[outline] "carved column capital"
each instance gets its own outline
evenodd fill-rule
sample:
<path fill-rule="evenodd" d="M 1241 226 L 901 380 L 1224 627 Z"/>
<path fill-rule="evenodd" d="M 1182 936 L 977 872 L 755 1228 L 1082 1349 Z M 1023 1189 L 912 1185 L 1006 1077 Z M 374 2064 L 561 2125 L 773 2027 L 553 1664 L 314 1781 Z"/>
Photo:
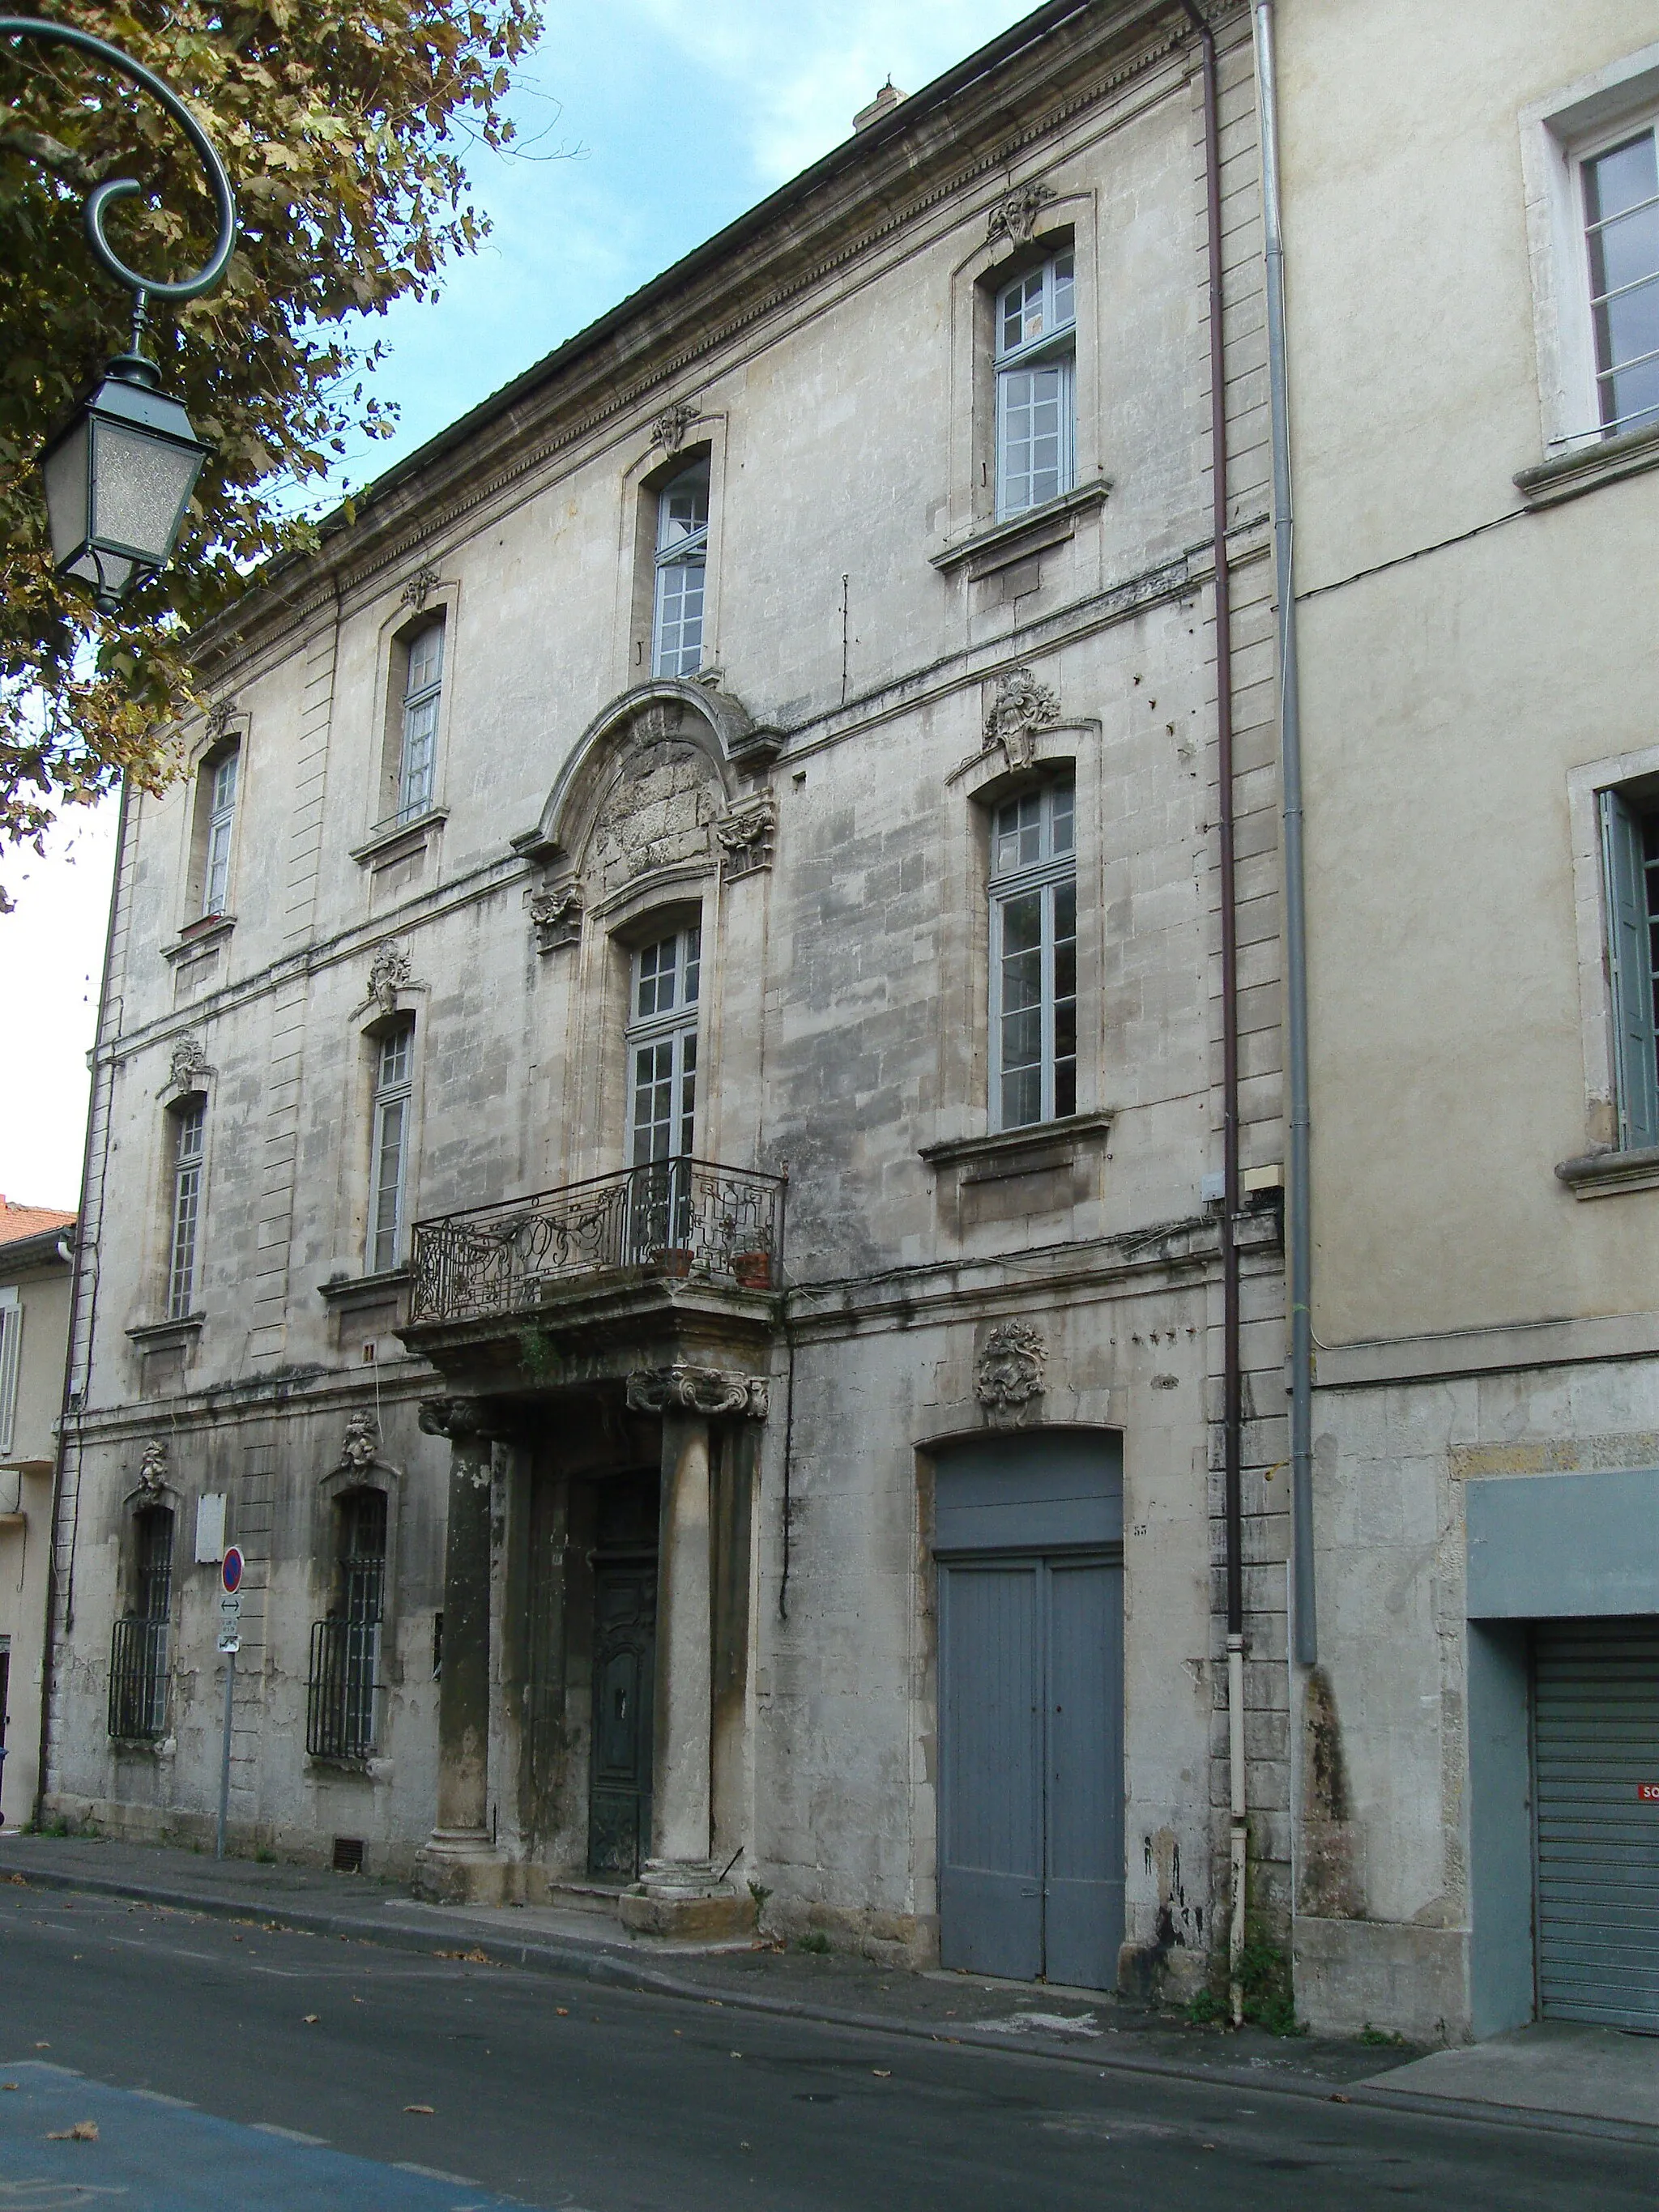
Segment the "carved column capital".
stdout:
<path fill-rule="evenodd" d="M 708 1417 L 738 1416 L 760 1420 L 767 1418 L 769 1407 L 768 1379 L 678 1361 L 666 1367 L 634 1370 L 627 1379 L 627 1402 L 630 1410 L 648 1413 L 689 1413 Z"/>
<path fill-rule="evenodd" d="M 419 1428 L 426 1434 L 443 1437 L 453 1443 L 460 1443 L 483 1436 L 485 1409 L 479 1400 L 451 1395 L 422 1401 L 417 1413 Z"/>

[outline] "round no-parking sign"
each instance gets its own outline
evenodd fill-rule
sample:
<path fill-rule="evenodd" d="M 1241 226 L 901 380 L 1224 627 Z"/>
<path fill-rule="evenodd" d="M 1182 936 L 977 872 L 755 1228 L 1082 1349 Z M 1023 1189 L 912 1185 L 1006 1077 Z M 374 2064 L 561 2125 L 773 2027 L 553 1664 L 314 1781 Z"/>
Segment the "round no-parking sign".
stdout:
<path fill-rule="evenodd" d="M 244 1559 L 240 1548 L 233 1545 L 226 1548 L 222 1563 L 222 1585 L 226 1595 L 234 1595 L 238 1593 L 244 1571 Z"/>

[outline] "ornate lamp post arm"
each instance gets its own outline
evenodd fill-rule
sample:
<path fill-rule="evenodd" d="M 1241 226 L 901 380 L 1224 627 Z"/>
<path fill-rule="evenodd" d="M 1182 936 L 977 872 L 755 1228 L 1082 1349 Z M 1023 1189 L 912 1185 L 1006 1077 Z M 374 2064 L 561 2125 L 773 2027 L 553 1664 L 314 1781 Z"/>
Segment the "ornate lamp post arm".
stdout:
<path fill-rule="evenodd" d="M 31 39 L 64 45 L 94 56 L 149 94 L 183 131 L 203 163 L 218 218 L 218 234 L 210 259 L 197 274 L 174 282 L 142 276 L 127 266 L 111 246 L 104 230 L 104 214 L 113 200 L 142 190 L 136 179 L 112 178 L 98 185 L 87 198 L 84 213 L 86 231 L 94 256 L 110 277 L 133 291 L 135 345 L 146 318 L 146 302 L 150 296 L 183 301 L 204 293 L 219 281 L 234 252 L 239 219 L 230 179 L 216 149 L 191 112 L 162 78 L 111 44 L 70 25 L 29 18 L 0 16 L 0 39 Z"/>
<path fill-rule="evenodd" d="M 104 229 L 105 212 L 115 199 L 143 189 L 133 179 L 111 178 L 93 189 L 84 206 L 85 228 L 93 254 L 105 272 L 135 295 L 129 352 L 109 363 L 101 381 L 45 448 L 42 465 L 54 569 L 90 588 L 100 612 L 112 616 L 132 587 L 167 567 L 207 449 L 195 434 L 182 404 L 161 391 L 159 370 L 142 349 L 149 298 L 183 301 L 199 295 L 220 281 L 237 238 L 237 211 L 228 173 L 204 130 L 176 94 L 155 73 L 105 40 L 61 22 L 0 15 L 0 39 L 30 39 L 70 46 L 107 65 L 154 98 L 184 132 L 203 163 L 218 217 L 218 235 L 209 261 L 195 274 L 175 282 L 145 276 L 129 267 L 111 246 Z"/>

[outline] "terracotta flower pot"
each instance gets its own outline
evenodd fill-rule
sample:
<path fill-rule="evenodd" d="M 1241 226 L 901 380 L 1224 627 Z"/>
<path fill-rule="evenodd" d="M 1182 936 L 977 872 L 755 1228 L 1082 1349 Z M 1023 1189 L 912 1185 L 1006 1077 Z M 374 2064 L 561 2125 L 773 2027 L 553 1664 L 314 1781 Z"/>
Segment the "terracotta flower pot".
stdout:
<path fill-rule="evenodd" d="M 769 1290 L 772 1285 L 772 1264 L 770 1254 L 763 1250 L 753 1250 L 734 1254 L 731 1263 L 733 1278 L 739 1286 L 759 1291 Z"/>

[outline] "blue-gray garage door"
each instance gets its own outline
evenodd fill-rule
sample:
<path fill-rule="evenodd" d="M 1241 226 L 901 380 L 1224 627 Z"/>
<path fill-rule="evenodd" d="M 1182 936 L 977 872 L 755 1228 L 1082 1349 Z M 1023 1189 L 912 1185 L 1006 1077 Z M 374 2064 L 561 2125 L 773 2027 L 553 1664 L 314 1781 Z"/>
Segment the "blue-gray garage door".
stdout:
<path fill-rule="evenodd" d="M 947 1967 L 1097 1988 L 1115 1985 L 1124 1917 L 1121 1467 L 1116 1438 L 1079 1431 L 1039 1437 L 994 1438 L 939 1458 L 935 1546 L 939 1556 L 941 1956 Z"/>
<path fill-rule="evenodd" d="M 1534 1747 L 1539 2001 L 1542 2014 L 1659 2033 L 1659 1620 L 1558 1621 L 1534 1631 Z"/>

